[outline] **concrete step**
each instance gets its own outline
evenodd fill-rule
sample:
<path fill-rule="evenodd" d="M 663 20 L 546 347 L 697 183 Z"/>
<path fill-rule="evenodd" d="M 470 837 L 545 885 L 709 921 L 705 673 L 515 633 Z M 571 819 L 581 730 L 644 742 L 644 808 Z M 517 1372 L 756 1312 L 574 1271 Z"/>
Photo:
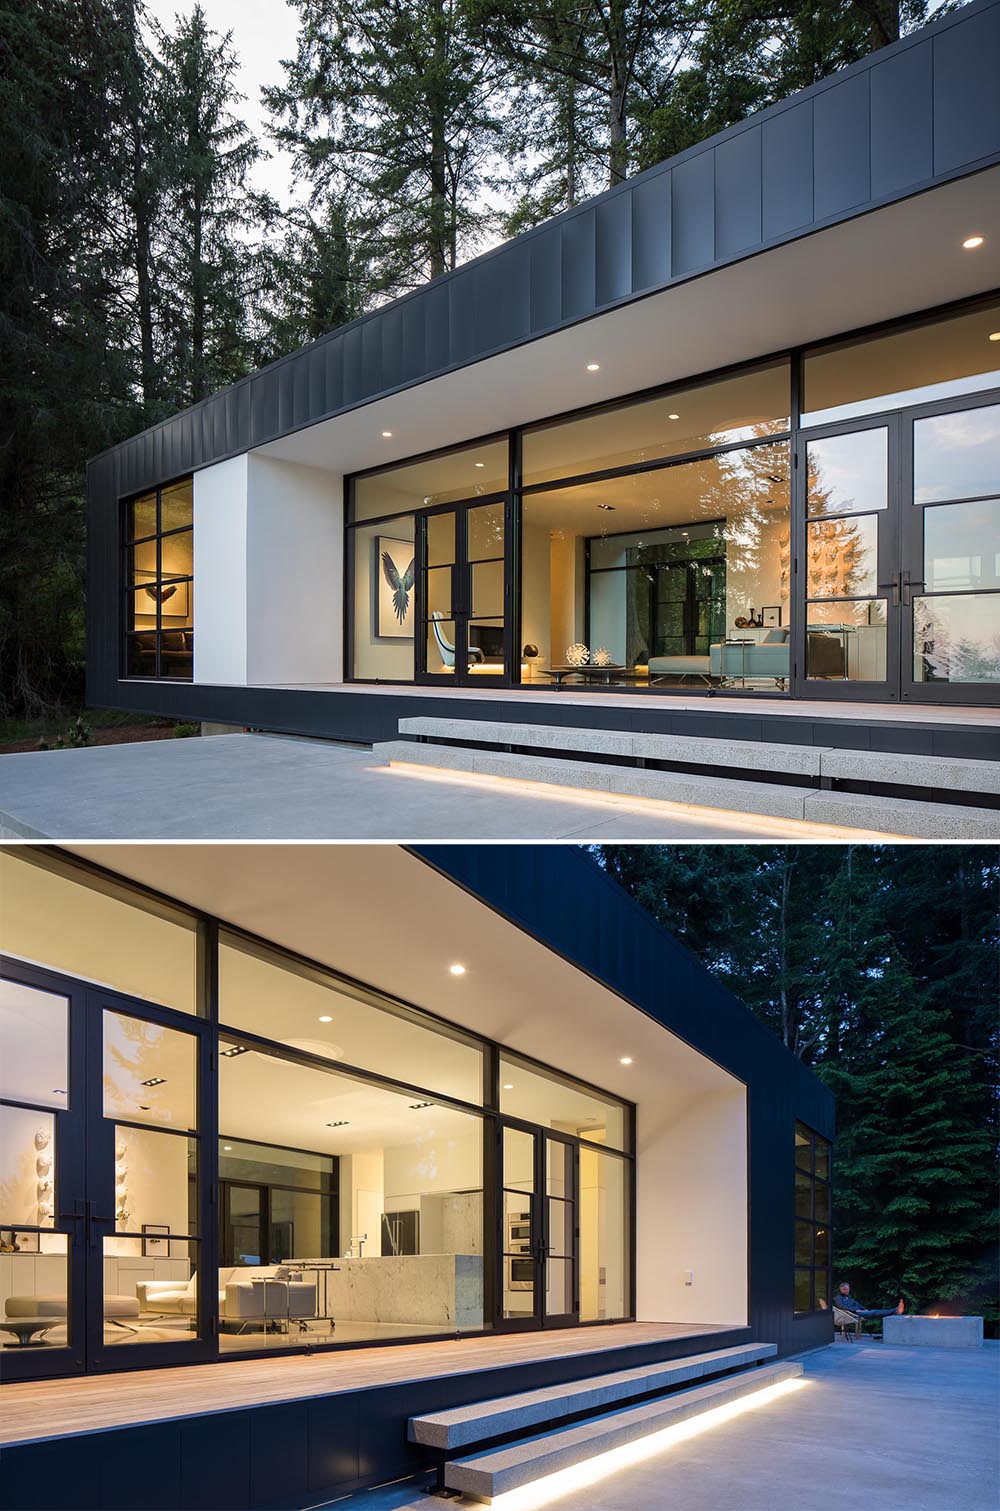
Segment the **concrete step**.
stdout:
<path fill-rule="evenodd" d="M 602 1453 L 649 1436 L 698 1415 L 802 1375 L 802 1363 L 793 1361 L 749 1369 L 739 1374 L 680 1392 L 672 1396 L 615 1411 L 585 1422 L 451 1461 L 445 1467 L 445 1486 L 486 1503 L 504 1493 L 585 1462 Z"/>
<path fill-rule="evenodd" d="M 526 755 L 495 750 L 476 750 L 398 740 L 374 745 L 372 758 L 389 766 L 417 766 L 590 791 L 611 802 L 642 798 L 767 818 L 787 819 L 852 828 L 897 838 L 932 839 L 995 839 L 1000 837 L 1000 810 L 786 785 L 779 782 L 749 781 L 694 772 L 678 772 L 607 764 L 595 761 L 561 759 L 555 754 Z"/>
<path fill-rule="evenodd" d="M 627 1400 L 723 1372 L 754 1365 L 777 1354 L 776 1345 L 768 1343 L 741 1345 L 600 1375 L 412 1418 L 408 1425 L 409 1440 L 443 1451 L 451 1451 L 587 1411 L 599 1411 Z"/>
<path fill-rule="evenodd" d="M 998 735 L 996 761 L 756 741 L 577 727 L 420 716 L 399 720 L 400 737 L 474 742 L 500 748 L 513 745 L 558 755 L 563 752 L 590 754 L 597 760 L 607 755 L 634 760 L 672 761 L 689 765 L 723 768 L 738 778 L 741 772 L 751 771 L 810 778 L 870 782 L 1000 796 L 1000 739 Z"/>

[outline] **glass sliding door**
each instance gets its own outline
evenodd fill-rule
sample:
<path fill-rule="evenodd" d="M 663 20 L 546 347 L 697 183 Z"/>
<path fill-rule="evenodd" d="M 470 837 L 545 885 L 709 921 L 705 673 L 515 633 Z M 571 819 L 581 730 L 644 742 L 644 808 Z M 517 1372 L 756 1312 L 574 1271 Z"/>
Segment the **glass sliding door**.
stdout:
<path fill-rule="evenodd" d="M 1000 684 L 1000 404 L 995 398 L 972 407 L 962 401 L 934 414 L 919 414 L 912 420 L 912 501 L 904 508 L 901 588 L 903 628 L 902 696 L 923 701 L 995 702 Z"/>
<path fill-rule="evenodd" d="M 479 685 L 509 681 L 510 665 L 508 626 L 508 506 L 502 499 L 486 503 L 463 503 L 421 514 L 417 519 L 417 563 L 418 680 L 438 685 Z"/>
<path fill-rule="evenodd" d="M 571 1140 L 538 1128 L 518 1127 L 505 1122 L 500 1128 L 501 1274 L 499 1325 L 507 1329 L 569 1325 L 579 1320 L 577 1251 L 579 1228 L 579 1170 L 577 1145 Z"/>

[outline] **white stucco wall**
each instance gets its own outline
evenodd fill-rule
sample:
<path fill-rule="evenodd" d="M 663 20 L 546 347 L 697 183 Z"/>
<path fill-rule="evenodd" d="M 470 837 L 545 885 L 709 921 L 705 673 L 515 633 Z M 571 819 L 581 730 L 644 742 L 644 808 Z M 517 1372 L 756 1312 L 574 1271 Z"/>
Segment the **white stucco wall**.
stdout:
<path fill-rule="evenodd" d="M 193 483 L 194 540 L 194 680 L 199 683 L 244 685 L 247 680 L 247 521 L 249 457 L 244 454 L 195 473 Z"/>
<path fill-rule="evenodd" d="M 745 1325 L 748 1319 L 747 1144 L 745 1088 L 735 1083 L 732 1088 L 715 1092 L 701 1091 L 679 1102 L 673 1100 L 660 1107 L 641 1105 L 637 1111 L 637 1280 L 636 1313 L 639 1320 Z M 686 1271 L 692 1271 L 692 1284 L 686 1284 Z"/>

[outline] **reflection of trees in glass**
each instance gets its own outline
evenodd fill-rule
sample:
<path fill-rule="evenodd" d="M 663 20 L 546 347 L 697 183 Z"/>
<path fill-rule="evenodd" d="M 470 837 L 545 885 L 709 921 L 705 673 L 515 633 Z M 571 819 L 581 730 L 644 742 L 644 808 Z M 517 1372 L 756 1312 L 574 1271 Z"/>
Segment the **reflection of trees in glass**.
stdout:
<path fill-rule="evenodd" d="M 965 634 L 953 638 L 951 623 L 952 606 L 948 600 L 920 599 L 914 601 L 914 676 L 917 681 L 988 683 L 1000 683 L 1000 628 L 975 640 Z M 1000 597 L 996 601 L 1000 610 Z"/>
<path fill-rule="evenodd" d="M 808 590 L 810 598 L 847 598 L 870 590 L 867 553 L 857 520 L 849 518 L 834 518 L 827 520 L 811 521 L 808 530 L 807 564 L 808 576 Z"/>

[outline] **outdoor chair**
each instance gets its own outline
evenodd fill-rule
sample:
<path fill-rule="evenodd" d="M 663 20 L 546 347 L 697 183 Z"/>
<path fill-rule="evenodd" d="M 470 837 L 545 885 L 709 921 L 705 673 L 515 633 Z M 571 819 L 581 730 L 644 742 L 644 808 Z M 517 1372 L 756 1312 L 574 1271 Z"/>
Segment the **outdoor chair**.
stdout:
<path fill-rule="evenodd" d="M 839 1331 L 842 1338 L 847 1342 L 860 1341 L 862 1334 L 862 1319 L 853 1313 L 833 1305 L 833 1317 L 835 1334 Z"/>

